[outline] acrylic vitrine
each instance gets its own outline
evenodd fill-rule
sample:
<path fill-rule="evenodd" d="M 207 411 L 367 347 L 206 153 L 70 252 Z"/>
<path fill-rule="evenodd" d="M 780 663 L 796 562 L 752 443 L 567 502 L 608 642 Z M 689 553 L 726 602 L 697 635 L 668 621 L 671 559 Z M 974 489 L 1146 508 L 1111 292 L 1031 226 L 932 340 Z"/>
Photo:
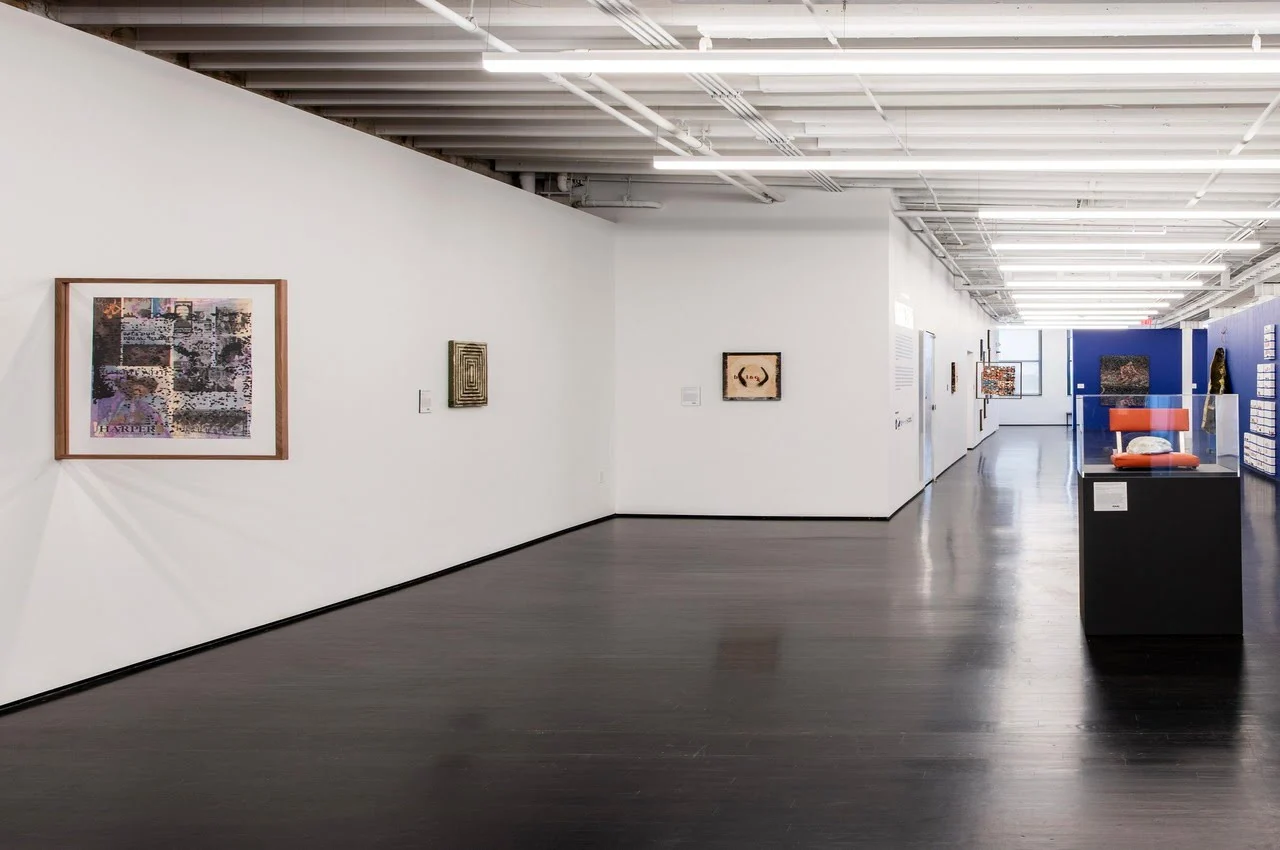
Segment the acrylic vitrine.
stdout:
<path fill-rule="evenodd" d="M 1111 395 L 1079 395 L 1075 397 L 1075 441 L 1077 470 L 1082 477 L 1104 477 L 1128 474 L 1169 477 L 1223 475 L 1239 477 L 1241 456 L 1238 397 L 1234 395 L 1175 394 L 1171 395 Z"/>

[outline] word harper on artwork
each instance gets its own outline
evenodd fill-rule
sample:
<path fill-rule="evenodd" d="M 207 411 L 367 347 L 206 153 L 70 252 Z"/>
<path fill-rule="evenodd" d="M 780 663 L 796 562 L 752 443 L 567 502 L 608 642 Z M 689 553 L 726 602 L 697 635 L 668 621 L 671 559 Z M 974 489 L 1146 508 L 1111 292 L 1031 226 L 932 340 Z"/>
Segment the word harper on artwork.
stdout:
<path fill-rule="evenodd" d="M 90 435 L 94 439 L 247 439 L 251 434 L 253 403 L 252 298 L 93 298 L 93 322 Z"/>

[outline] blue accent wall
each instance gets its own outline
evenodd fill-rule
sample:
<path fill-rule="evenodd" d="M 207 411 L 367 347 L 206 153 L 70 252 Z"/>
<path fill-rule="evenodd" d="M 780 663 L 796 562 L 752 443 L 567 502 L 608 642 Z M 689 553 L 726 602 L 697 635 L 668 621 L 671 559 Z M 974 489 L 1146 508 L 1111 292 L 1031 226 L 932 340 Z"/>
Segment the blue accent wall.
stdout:
<path fill-rule="evenodd" d="M 1243 433 L 1249 430 L 1250 401 L 1257 399 L 1257 365 L 1265 362 L 1262 355 L 1263 329 L 1266 324 L 1280 324 L 1280 300 L 1273 300 L 1255 306 L 1221 319 L 1213 321 L 1206 332 L 1205 356 L 1210 359 L 1216 347 L 1225 347 L 1230 391 L 1238 395 L 1240 400 L 1240 427 L 1243 443 Z M 1274 481 L 1275 477 L 1245 465 L 1246 471 Z"/>
<path fill-rule="evenodd" d="M 1204 329 L 1197 329 L 1192 331 L 1193 338 L 1192 353 L 1192 381 L 1195 386 L 1193 392 L 1203 394 L 1207 392 L 1209 379 L 1209 365 L 1212 352 L 1208 348 L 1208 331 Z"/>
<path fill-rule="evenodd" d="M 1145 355 L 1149 357 L 1150 379 L 1150 393 L 1175 395 L 1182 393 L 1182 330 L 1174 329 L 1078 330 L 1072 332 L 1073 346 L 1072 377 L 1073 395 L 1095 395 L 1100 393 L 1100 357 L 1107 355 Z M 1096 404 L 1090 404 L 1085 411 L 1085 427 L 1092 431 L 1106 431 L 1109 426 L 1109 408 Z"/>

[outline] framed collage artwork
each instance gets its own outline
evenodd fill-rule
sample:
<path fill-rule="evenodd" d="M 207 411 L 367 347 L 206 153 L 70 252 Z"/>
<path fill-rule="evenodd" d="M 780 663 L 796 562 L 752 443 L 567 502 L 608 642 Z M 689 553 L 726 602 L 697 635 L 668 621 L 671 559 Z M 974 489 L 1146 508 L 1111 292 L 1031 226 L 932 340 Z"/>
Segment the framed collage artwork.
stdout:
<path fill-rule="evenodd" d="M 56 282 L 55 373 L 55 459 L 286 459 L 288 455 L 287 400 L 287 326 L 286 281 L 269 280 L 59 278 Z"/>

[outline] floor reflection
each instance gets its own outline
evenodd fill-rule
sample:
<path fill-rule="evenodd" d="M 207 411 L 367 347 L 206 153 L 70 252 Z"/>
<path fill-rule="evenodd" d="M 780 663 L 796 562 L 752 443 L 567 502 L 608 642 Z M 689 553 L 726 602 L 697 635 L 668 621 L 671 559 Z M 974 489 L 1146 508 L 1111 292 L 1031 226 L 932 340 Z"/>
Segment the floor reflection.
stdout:
<path fill-rule="evenodd" d="M 1276 622 L 1278 533 L 1274 484 L 1245 478 L 1245 640 L 1083 640 L 1079 625 L 1075 491 L 1069 431 L 1047 428 L 1002 428 L 890 522 L 623 520 L 598 525 L 417 587 L 177 662 L 74 697 L 0 719 L 0 845 L 10 848 L 186 847 L 194 823 L 208 847 L 673 848 L 865 848 L 869 849 L 1280 847 L 1280 639 Z M 1198 534 L 1191 505 L 1185 526 L 1168 532 Z"/>
<path fill-rule="evenodd" d="M 1124 759 L 1195 760 L 1197 750 L 1212 749 L 1214 763 L 1226 762 L 1239 745 L 1246 646 L 1240 638 L 1144 638 L 1110 637 L 1089 639 L 1086 643 L 1087 678 L 1082 729 L 1092 734 L 1086 739 L 1095 755 L 1122 754 Z"/>

